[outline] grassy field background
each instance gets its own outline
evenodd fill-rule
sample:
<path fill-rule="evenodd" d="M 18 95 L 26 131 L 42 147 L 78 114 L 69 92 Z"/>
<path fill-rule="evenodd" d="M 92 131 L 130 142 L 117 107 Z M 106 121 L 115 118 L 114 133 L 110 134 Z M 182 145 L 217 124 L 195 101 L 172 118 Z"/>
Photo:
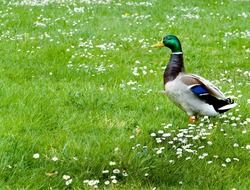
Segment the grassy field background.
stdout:
<path fill-rule="evenodd" d="M 219 1 L 169 1 L 161 0 L 141 1 L 101 0 L 10 0 L 1 0 L 0 5 L 0 99 L 0 187 L 4 189 L 92 189 L 98 187 L 104 189 L 249 189 L 250 183 L 250 108 L 250 68 L 249 64 L 250 48 L 249 0 Z M 184 52 L 185 64 L 188 72 L 198 74 L 212 81 L 237 102 L 238 107 L 224 115 L 213 118 L 203 118 L 194 126 L 187 125 L 187 116 L 170 102 L 161 92 L 163 88 L 162 75 L 170 53 L 168 49 L 152 49 L 151 46 L 167 34 L 175 34 L 180 38 Z"/>

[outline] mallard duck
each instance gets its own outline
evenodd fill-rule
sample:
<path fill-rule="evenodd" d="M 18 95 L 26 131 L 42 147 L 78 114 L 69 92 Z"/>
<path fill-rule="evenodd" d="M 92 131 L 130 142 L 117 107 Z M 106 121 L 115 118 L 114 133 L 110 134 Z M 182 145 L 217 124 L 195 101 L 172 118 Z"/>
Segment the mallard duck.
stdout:
<path fill-rule="evenodd" d="M 207 80 L 197 75 L 185 73 L 183 57 L 183 53 L 180 41 L 175 35 L 168 35 L 163 38 L 163 41 L 157 44 L 153 45 L 153 47 L 161 48 L 162 47 L 167 47 L 171 49 L 172 53 L 169 61 L 165 69 L 163 77 L 164 81 L 164 91 L 173 102 L 179 107 L 186 112 L 189 117 L 189 123 L 194 123 L 199 115 L 210 116 L 215 116 L 225 112 L 236 106 L 236 103 L 231 99 L 226 97 L 217 87 Z"/>

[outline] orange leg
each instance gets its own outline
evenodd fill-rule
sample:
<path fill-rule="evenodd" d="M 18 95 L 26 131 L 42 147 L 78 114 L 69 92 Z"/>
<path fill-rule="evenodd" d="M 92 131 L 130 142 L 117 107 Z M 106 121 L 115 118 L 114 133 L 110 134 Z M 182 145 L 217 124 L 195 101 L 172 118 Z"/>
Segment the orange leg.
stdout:
<path fill-rule="evenodd" d="M 194 124 L 196 121 L 196 116 L 189 116 L 189 124 Z"/>

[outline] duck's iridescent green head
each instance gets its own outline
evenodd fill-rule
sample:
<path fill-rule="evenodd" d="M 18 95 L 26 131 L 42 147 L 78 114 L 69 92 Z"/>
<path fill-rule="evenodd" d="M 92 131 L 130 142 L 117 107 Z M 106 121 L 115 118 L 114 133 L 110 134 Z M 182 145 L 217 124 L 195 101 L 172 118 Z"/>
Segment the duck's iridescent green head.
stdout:
<path fill-rule="evenodd" d="M 161 42 L 157 44 L 153 45 L 153 47 L 159 47 L 157 48 L 163 47 L 164 47 L 164 46 L 169 48 L 171 49 L 173 53 L 178 52 L 182 52 L 181 44 L 178 38 L 174 35 L 168 35 L 164 37 L 162 42 Z"/>

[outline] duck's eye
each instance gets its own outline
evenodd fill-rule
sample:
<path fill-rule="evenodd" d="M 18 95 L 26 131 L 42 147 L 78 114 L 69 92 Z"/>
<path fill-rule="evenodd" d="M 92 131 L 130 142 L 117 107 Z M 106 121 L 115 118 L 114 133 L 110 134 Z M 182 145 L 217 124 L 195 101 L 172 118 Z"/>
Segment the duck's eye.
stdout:
<path fill-rule="evenodd" d="M 171 40 L 172 38 L 171 37 L 167 37 L 166 41 L 167 40 Z"/>

